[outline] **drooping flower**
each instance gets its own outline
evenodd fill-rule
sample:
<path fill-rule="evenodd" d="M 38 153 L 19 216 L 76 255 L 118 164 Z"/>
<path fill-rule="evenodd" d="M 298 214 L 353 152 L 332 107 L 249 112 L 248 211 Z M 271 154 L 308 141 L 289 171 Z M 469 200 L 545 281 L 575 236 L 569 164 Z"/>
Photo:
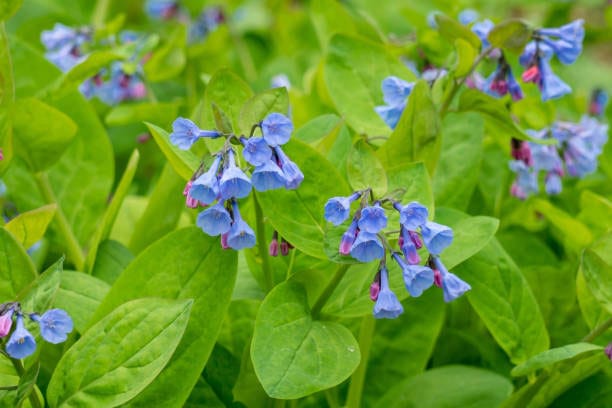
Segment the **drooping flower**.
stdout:
<path fill-rule="evenodd" d="M 288 142 L 293 131 L 293 125 L 290 119 L 283 114 L 274 112 L 267 115 L 261 123 L 261 126 L 263 137 L 269 146 L 273 147 L 282 145 Z"/>
<path fill-rule="evenodd" d="M 267 162 L 271 160 L 272 156 L 272 151 L 264 139 L 260 137 L 253 137 L 249 138 L 241 137 L 240 140 L 244 147 L 243 152 L 243 156 L 248 163 L 254 166 L 260 166 Z"/>
<path fill-rule="evenodd" d="M 358 221 L 358 226 L 361 231 L 376 234 L 387 226 L 387 217 L 384 210 L 378 201 L 372 206 L 368 206 L 362 209 L 360 217 Z"/>
<path fill-rule="evenodd" d="M 347 197 L 333 197 L 328 200 L 325 205 L 324 210 L 324 215 L 326 220 L 332 223 L 337 226 L 343 223 L 349 217 L 350 213 L 350 206 L 352 202 L 356 200 L 361 196 L 361 192 L 357 192 Z"/>
<path fill-rule="evenodd" d="M 255 168 L 251 175 L 251 183 L 256 190 L 261 192 L 281 188 L 285 186 L 285 179 L 282 171 L 274 161 L 268 160 L 267 162 Z"/>
<path fill-rule="evenodd" d="M 442 285 L 444 301 L 449 302 L 459 297 L 472 288 L 471 286 L 456 275 L 448 271 L 438 256 L 433 256 L 433 261 L 437 270 L 441 273 Z"/>
<path fill-rule="evenodd" d="M 46 341 L 53 344 L 57 344 L 63 342 L 67 339 L 67 335 L 73 331 L 73 322 L 67 312 L 61 309 L 50 309 L 41 316 L 37 314 L 31 314 L 30 318 L 39 324 L 41 336 Z"/>
<path fill-rule="evenodd" d="M 393 203 L 394 208 L 400 213 L 400 224 L 408 230 L 414 231 L 418 228 L 426 223 L 428 216 L 428 209 L 420 203 L 413 201 L 405 206 L 401 206 L 401 204 L 397 202 Z"/>
<path fill-rule="evenodd" d="M 376 259 L 382 259 L 384 255 L 384 249 L 380 240 L 376 234 L 369 233 L 364 231 L 360 231 L 352 245 L 350 251 L 352 257 L 362 262 L 369 262 Z"/>
<path fill-rule="evenodd" d="M 221 201 L 216 204 L 204 210 L 198 215 L 196 223 L 205 233 L 211 236 L 215 236 L 223 234 L 230 230 L 232 223 L 232 219 L 229 213 L 225 207 L 223 201 Z"/>
<path fill-rule="evenodd" d="M 339 253 L 343 255 L 348 255 L 351 253 L 351 249 L 357 237 L 358 229 L 357 225 L 358 221 L 355 217 L 353 220 L 349 226 L 349 227 L 344 233 L 341 239 L 339 249 Z"/>
<path fill-rule="evenodd" d="M 21 359 L 33 354 L 36 348 L 36 341 L 29 331 L 25 328 L 22 315 L 18 313 L 16 320 L 16 327 L 9 339 L 6 345 L 6 351 L 12 358 Z"/>
<path fill-rule="evenodd" d="M 521 75 L 524 82 L 531 82 L 536 84 L 541 92 L 543 102 L 544 101 L 561 97 L 571 92 L 571 88 L 557 76 L 554 73 L 550 65 L 550 60 L 553 54 L 553 50 L 547 45 L 537 41 L 527 44 L 523 53 L 519 59 L 520 63 L 528 69 Z"/>
<path fill-rule="evenodd" d="M 393 130 L 396 126 L 406 105 L 408 96 L 409 96 L 414 86 L 414 83 L 410 83 L 394 76 L 391 76 L 384 79 L 382 83 L 383 98 L 386 105 L 378 106 L 374 109 L 387 125 Z"/>
<path fill-rule="evenodd" d="M 279 145 L 273 148 L 278 161 L 279 166 L 283 173 L 285 180 L 285 188 L 290 190 L 297 189 L 304 179 L 304 175 L 297 165 L 297 164 L 290 160 L 286 154 L 283 151 Z"/>
<path fill-rule="evenodd" d="M 483 87 L 483 91 L 492 96 L 497 97 L 501 97 L 509 93 L 514 101 L 517 101 L 523 98 L 523 94 L 519 84 L 514 77 L 510 66 L 502 56 L 499 60 L 497 68 L 487 79 Z"/>
<path fill-rule="evenodd" d="M 204 9 L 190 25 L 188 35 L 188 43 L 194 43 L 203 40 L 212 32 L 218 28 L 221 24 L 225 22 L 225 15 L 221 7 L 217 6 L 212 6 Z"/>
<path fill-rule="evenodd" d="M 87 28 L 75 29 L 66 26 L 60 23 L 56 23 L 52 30 L 44 30 L 41 34 L 41 41 L 46 49 L 45 58 L 58 67 L 62 72 L 66 72 L 85 59 L 86 54 L 83 50 L 83 45 L 91 40 L 91 30 Z"/>
<path fill-rule="evenodd" d="M 514 160 L 509 162 L 510 169 L 516 173 L 516 178 L 511 187 L 511 194 L 520 199 L 525 199 L 530 195 L 538 192 L 539 190 L 537 176 L 536 172 L 522 161 L 518 160 Z"/>
<path fill-rule="evenodd" d="M 220 195 L 223 199 L 240 198 L 245 198 L 250 194 L 251 188 L 251 182 L 244 172 L 236 166 L 233 149 L 228 149 L 227 156 L 226 167 L 224 168 L 223 173 L 219 181 L 219 187 Z"/>
<path fill-rule="evenodd" d="M 466 25 L 467 25 L 475 21 L 479 17 L 479 13 L 476 11 L 472 9 L 466 9 L 461 11 L 458 15 L 458 19 L 461 24 Z"/>
<path fill-rule="evenodd" d="M 403 254 L 409 264 L 414 265 L 418 264 L 420 262 L 420 258 L 417 249 L 418 249 L 409 231 L 403 226 L 401 226 L 400 231 L 400 235 L 398 243 Z M 414 234 L 418 239 L 418 236 L 415 232 Z"/>
<path fill-rule="evenodd" d="M 177 1 L 171 0 L 147 0 L 146 5 L 146 11 L 149 16 L 156 19 L 163 20 L 168 20 L 173 18 L 177 15 L 179 10 L 179 5 Z"/>
<path fill-rule="evenodd" d="M 432 269 L 426 266 L 416 265 L 410 265 L 404 262 L 404 260 L 400 257 L 398 253 L 393 253 L 393 257 L 403 271 L 403 277 L 406 288 L 412 297 L 418 297 L 427 289 L 433 285 L 434 281 L 434 273 Z"/>
<path fill-rule="evenodd" d="M 254 232 L 251 228 L 242 218 L 239 211 L 237 202 L 234 200 L 232 203 L 233 222 L 227 236 L 227 245 L 233 249 L 238 250 L 254 247 L 256 239 Z"/>
<path fill-rule="evenodd" d="M 209 205 L 215 201 L 219 195 L 220 190 L 219 187 L 218 173 L 222 158 L 222 154 L 217 154 L 208 171 L 202 174 L 194 180 L 189 191 L 189 196 L 194 199 L 205 205 Z"/>
<path fill-rule="evenodd" d="M 378 319 L 383 318 L 393 319 L 396 318 L 403 313 L 403 307 L 397 297 L 389 287 L 388 276 L 388 271 L 385 265 L 380 268 L 380 289 L 377 295 L 377 299 L 373 311 L 374 317 Z"/>
<path fill-rule="evenodd" d="M 217 131 L 202 130 L 190 120 L 185 118 L 179 117 L 172 123 L 173 131 L 170 135 L 170 142 L 183 150 L 188 150 L 199 138 L 206 137 L 215 138 L 221 136 L 221 133 Z"/>
<path fill-rule="evenodd" d="M 434 255 L 438 255 L 453 242 L 453 232 L 451 228 L 447 226 L 429 221 L 421 226 L 421 232 L 425 246 L 430 253 Z"/>
<path fill-rule="evenodd" d="M 584 37 L 584 20 L 580 19 L 558 28 L 543 28 L 535 31 L 535 35 L 541 39 L 546 44 L 551 47 L 559 61 L 565 64 L 570 64 L 576 61 L 582 50 L 582 45 Z"/>

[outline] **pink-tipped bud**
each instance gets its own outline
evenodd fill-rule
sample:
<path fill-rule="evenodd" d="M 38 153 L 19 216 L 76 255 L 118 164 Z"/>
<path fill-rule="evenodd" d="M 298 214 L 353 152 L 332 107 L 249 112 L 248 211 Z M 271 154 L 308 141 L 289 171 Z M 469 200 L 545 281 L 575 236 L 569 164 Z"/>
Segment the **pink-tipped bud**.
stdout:
<path fill-rule="evenodd" d="M 147 90 L 145 85 L 141 82 L 139 82 L 134 85 L 130 91 L 130 97 L 133 99 L 141 99 L 145 98 L 147 94 Z"/>
<path fill-rule="evenodd" d="M 198 200 L 191 197 L 192 196 L 187 196 L 186 199 L 186 206 L 189 208 L 197 208 L 199 204 Z"/>
<path fill-rule="evenodd" d="M 274 257 L 278 256 L 279 250 L 278 240 L 275 238 L 273 238 L 269 246 L 269 255 Z"/>
<path fill-rule="evenodd" d="M 373 301 L 377 301 L 379 293 L 380 293 L 380 283 L 377 279 L 371 283 L 370 288 L 370 299 Z"/>
<path fill-rule="evenodd" d="M 192 180 L 189 180 L 186 185 L 183 191 L 183 195 L 187 197 L 192 186 L 193 182 Z"/>
<path fill-rule="evenodd" d="M 608 358 L 612 361 L 612 342 L 606 346 L 606 347 L 604 351 Z"/>
<path fill-rule="evenodd" d="M 0 148 L 0 161 L 4 160 L 4 156 L 2 148 Z"/>
<path fill-rule="evenodd" d="M 288 242 L 284 239 L 281 240 L 280 249 L 282 256 L 286 256 L 289 254 L 290 246 Z"/>
<path fill-rule="evenodd" d="M 504 79 L 499 79 L 501 80 L 496 80 L 491 83 L 490 88 L 492 90 L 496 92 L 501 95 L 505 95 L 508 91 L 508 85 L 506 80 Z"/>
<path fill-rule="evenodd" d="M 354 236 L 350 236 L 345 233 L 342 238 L 339 249 L 339 253 L 343 255 L 348 255 L 350 254 L 350 250 L 354 241 L 355 241 L 355 237 Z"/>
<path fill-rule="evenodd" d="M 434 273 L 434 284 L 439 287 L 441 288 L 442 286 L 442 277 L 441 272 L 437 269 L 433 269 Z"/>
<path fill-rule="evenodd" d="M 403 247 L 404 243 L 404 239 L 403 236 L 400 235 L 398 238 L 398 245 L 400 248 Z"/>
<path fill-rule="evenodd" d="M 416 248 L 417 249 L 418 249 L 422 248 L 423 244 L 423 243 L 420 236 L 414 231 L 409 231 L 409 235 L 412 241 Z"/>
<path fill-rule="evenodd" d="M 12 325 L 12 320 L 13 310 L 10 310 L 4 314 L 0 317 L 0 338 L 4 337 L 8 335 L 11 329 Z"/>
<path fill-rule="evenodd" d="M 511 152 L 512 156 L 515 160 L 519 160 L 522 161 L 529 166 L 532 165 L 532 160 L 531 151 L 529 145 L 526 141 L 520 141 L 513 139 L 512 144 L 512 148 Z"/>
<path fill-rule="evenodd" d="M 229 248 L 228 240 L 229 232 L 228 232 L 221 235 L 221 247 L 224 249 L 229 249 L 230 247 Z"/>
<path fill-rule="evenodd" d="M 521 77 L 524 82 L 529 82 L 538 83 L 540 82 L 540 78 L 541 76 L 540 71 L 537 65 L 533 65 L 523 73 Z"/>

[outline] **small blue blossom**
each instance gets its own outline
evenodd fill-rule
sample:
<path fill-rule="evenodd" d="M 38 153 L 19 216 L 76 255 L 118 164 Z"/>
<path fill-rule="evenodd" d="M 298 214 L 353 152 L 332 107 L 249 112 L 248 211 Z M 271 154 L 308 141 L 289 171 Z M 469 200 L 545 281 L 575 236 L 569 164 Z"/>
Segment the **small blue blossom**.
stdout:
<path fill-rule="evenodd" d="M 146 11 L 149 16 L 156 19 L 163 20 L 167 20 L 173 18 L 177 14 L 179 7 L 178 2 L 171 0 L 148 0 L 146 3 Z"/>
<path fill-rule="evenodd" d="M 422 226 L 421 227 L 421 232 L 425 246 L 431 254 L 438 255 L 447 247 L 452 243 L 453 237 L 453 232 L 450 227 L 429 221 Z"/>
<path fill-rule="evenodd" d="M 414 83 L 410 83 L 394 76 L 386 77 L 382 82 L 382 86 L 383 98 L 386 105 L 376 107 L 375 110 L 387 125 L 394 130 L 407 103 L 407 99 L 411 92 L 414 86 Z"/>
<path fill-rule="evenodd" d="M 219 187 L 218 172 L 222 158 L 220 154 L 217 154 L 209 170 L 204 173 L 194 180 L 188 192 L 189 197 L 197 200 L 204 205 L 208 205 L 214 202 L 219 195 L 220 190 Z"/>
<path fill-rule="evenodd" d="M 434 273 L 432 269 L 428 267 L 419 265 L 410 265 L 404 262 L 397 253 L 393 253 L 393 257 L 403 271 L 403 277 L 406 288 L 412 297 L 419 297 L 422 293 L 433 285 L 434 281 Z"/>
<path fill-rule="evenodd" d="M 384 210 L 378 202 L 373 205 L 374 206 L 369 206 L 362 209 L 358 224 L 359 229 L 363 232 L 366 232 L 376 234 L 387 226 L 387 217 Z"/>
<path fill-rule="evenodd" d="M 12 358 L 21 359 L 33 354 L 36 348 L 36 341 L 29 331 L 24 327 L 23 316 L 18 313 L 16 320 L 16 327 L 9 339 L 6 345 L 6 351 Z"/>
<path fill-rule="evenodd" d="M 414 201 L 402 207 L 398 202 L 394 203 L 394 208 L 400 212 L 400 222 L 403 227 L 411 231 L 415 231 L 419 227 L 423 225 L 427 222 L 428 214 L 428 209 L 420 203 Z"/>
<path fill-rule="evenodd" d="M 476 11 L 472 9 L 465 9 L 458 14 L 458 19 L 461 24 L 466 25 L 467 25 L 475 21 L 479 17 L 479 13 Z"/>
<path fill-rule="evenodd" d="M 202 130 L 190 120 L 185 118 L 179 117 L 172 123 L 173 131 L 170 135 L 170 142 L 183 150 L 188 150 L 199 138 L 206 137 L 215 138 L 221 136 L 221 133 L 217 131 L 212 131 Z"/>
<path fill-rule="evenodd" d="M 251 183 L 256 190 L 261 192 L 281 188 L 285 186 L 285 179 L 282 171 L 276 163 L 269 159 L 267 162 L 255 168 L 251 175 Z"/>
<path fill-rule="evenodd" d="M 264 138 L 268 145 L 272 147 L 282 145 L 288 142 L 293 131 L 293 125 L 290 119 L 280 113 L 269 113 L 261 123 L 261 127 Z"/>
<path fill-rule="evenodd" d="M 352 245 L 350 251 L 352 257 L 362 262 L 369 262 L 376 259 L 382 259 L 384 255 L 384 249 L 380 240 L 376 234 L 369 233 L 364 231 L 360 231 Z"/>
<path fill-rule="evenodd" d="M 559 194 L 562 190 L 562 186 L 561 175 L 556 172 L 550 172 L 546 174 L 545 183 L 545 190 L 547 194 L 551 195 L 555 195 Z"/>
<path fill-rule="evenodd" d="M 236 166 L 235 161 L 234 152 L 230 149 L 227 153 L 227 166 L 223 171 L 223 173 L 219 182 L 219 187 L 220 195 L 223 199 L 238 198 L 245 198 L 250 194 L 251 188 L 251 182 L 244 172 Z"/>
<path fill-rule="evenodd" d="M 488 40 L 488 35 L 490 31 L 494 28 L 494 23 L 490 20 L 486 19 L 486 20 L 479 22 L 474 23 L 471 28 L 471 31 L 475 33 L 480 39 L 482 44 L 483 49 L 489 48 L 490 44 Z"/>
<path fill-rule="evenodd" d="M 378 319 L 383 318 L 393 319 L 396 318 L 403 313 L 403 307 L 397 297 L 389 287 L 388 276 L 388 269 L 383 265 L 380 270 L 380 290 L 377 295 L 377 299 L 373 311 L 374 317 Z"/>
<path fill-rule="evenodd" d="M 361 193 L 357 192 L 348 197 L 333 197 L 328 200 L 325 205 L 324 209 L 325 219 L 330 222 L 337 226 L 343 223 L 349 217 L 350 213 L 350 204 L 354 201 L 360 197 Z"/>
<path fill-rule="evenodd" d="M 270 82 L 272 88 L 279 88 L 283 87 L 287 89 L 288 91 L 291 87 L 291 84 L 289 79 L 287 75 L 283 73 L 281 73 L 272 77 Z"/>
<path fill-rule="evenodd" d="M 304 179 L 304 175 L 297 165 L 297 164 L 290 160 L 286 154 L 283 151 L 280 146 L 274 147 L 274 151 L 278 160 L 279 165 L 283 173 L 285 180 L 285 188 L 292 190 L 297 189 Z"/>
<path fill-rule="evenodd" d="M 434 255 L 433 260 L 437 270 L 441 273 L 442 285 L 444 301 L 447 303 L 459 297 L 472 288 L 471 286 L 452 273 L 447 271 L 440 258 Z"/>
<path fill-rule="evenodd" d="M 391 129 L 395 129 L 403 112 L 405 105 L 399 105 L 397 106 L 379 106 L 375 107 L 375 110 L 382 119 Z"/>
<path fill-rule="evenodd" d="M 536 30 L 536 35 L 542 37 L 542 41 L 551 47 L 560 62 L 564 64 L 570 64 L 576 61 L 582 50 L 582 45 L 584 37 L 584 21 L 581 19 L 574 21 L 559 28 L 545 28 Z"/>
<path fill-rule="evenodd" d="M 232 225 L 227 236 L 227 245 L 233 249 L 238 250 L 254 247 L 256 239 L 254 232 L 251 228 L 242 218 L 239 212 L 237 202 L 233 201 L 232 205 L 233 219 Z"/>
<path fill-rule="evenodd" d="M 272 151 L 264 139 L 260 137 L 252 137 L 248 139 L 243 137 L 240 139 L 244 147 L 243 152 L 243 156 L 248 163 L 254 166 L 260 166 L 267 162 L 271 160 L 272 156 Z"/>
<path fill-rule="evenodd" d="M 436 16 L 438 14 L 440 14 L 440 12 L 436 10 L 437 11 L 433 11 L 427 14 L 426 18 L 427 24 L 430 28 L 435 29 L 439 28 L 438 27 Z"/>
<path fill-rule="evenodd" d="M 188 39 L 188 43 L 194 43 L 205 39 L 208 35 L 219 27 L 225 20 L 225 16 L 221 8 L 217 6 L 213 6 L 205 9 L 200 14 L 191 24 L 189 28 Z"/>
<path fill-rule="evenodd" d="M 229 232 L 232 224 L 232 220 L 231 216 L 225 207 L 223 201 L 221 201 L 203 211 L 198 215 L 196 223 L 205 233 L 211 236 L 217 236 Z"/>
<path fill-rule="evenodd" d="M 91 40 L 91 35 L 89 29 L 74 29 L 66 26 L 60 23 L 56 23 L 52 30 L 44 30 L 41 34 L 41 40 L 46 50 L 45 57 L 63 72 L 67 72 L 73 67 L 83 61 L 86 57 L 82 50 L 82 46 Z"/>
<path fill-rule="evenodd" d="M 560 79 L 552 70 L 549 61 L 542 59 L 539 66 L 541 79 L 539 84 L 542 96 L 542 100 L 545 101 L 559 98 L 572 92 L 571 87 Z"/>
<path fill-rule="evenodd" d="M 39 324 L 41 337 L 46 341 L 53 344 L 57 344 L 66 341 L 68 334 L 72 332 L 73 328 L 73 322 L 67 312 L 61 309 L 50 309 L 41 316 L 31 313 L 30 318 Z"/>
<path fill-rule="evenodd" d="M 530 195 L 538 192 L 539 190 L 537 177 L 537 173 L 530 167 L 522 161 L 518 160 L 514 160 L 510 162 L 510 169 L 517 174 L 516 178 L 511 187 L 511 194 L 520 199 L 525 199 Z"/>

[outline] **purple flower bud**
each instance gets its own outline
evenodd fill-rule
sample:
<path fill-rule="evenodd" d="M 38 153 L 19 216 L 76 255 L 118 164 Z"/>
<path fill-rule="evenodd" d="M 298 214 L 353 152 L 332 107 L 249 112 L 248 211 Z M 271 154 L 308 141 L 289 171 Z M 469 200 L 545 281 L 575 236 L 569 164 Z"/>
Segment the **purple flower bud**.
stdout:
<path fill-rule="evenodd" d="M 358 221 L 358 226 L 361 231 L 376 234 L 387 226 L 387 217 L 384 210 L 381 206 L 379 202 L 376 202 L 373 206 L 369 206 L 362 209 L 360 217 Z"/>
<path fill-rule="evenodd" d="M 16 328 L 10 337 L 6 345 L 6 351 L 12 358 L 21 359 L 33 354 L 36 348 L 36 343 L 34 338 L 27 329 L 25 329 L 22 315 L 18 313 L 16 320 Z"/>
<path fill-rule="evenodd" d="M 12 325 L 12 319 L 13 313 L 14 313 L 12 309 L 10 309 L 0 316 L 0 338 L 4 337 L 8 335 L 11 329 Z"/>
<path fill-rule="evenodd" d="M 290 119 L 280 113 L 270 113 L 261 123 L 261 127 L 264 138 L 268 145 L 272 147 L 284 144 L 288 142 L 293 131 L 293 125 Z"/>
<path fill-rule="evenodd" d="M 197 218 L 196 223 L 205 233 L 211 236 L 217 236 L 226 233 L 230 230 L 232 223 L 231 217 L 224 205 L 224 202 L 221 201 L 205 210 L 200 213 Z"/>
<path fill-rule="evenodd" d="M 274 257 L 278 256 L 279 251 L 279 247 L 278 240 L 275 238 L 273 238 L 269 246 L 269 255 Z"/>
<path fill-rule="evenodd" d="M 363 231 L 359 231 L 356 238 L 351 247 L 350 252 L 352 257 L 362 262 L 369 262 L 376 259 L 382 259 L 384 256 L 384 249 L 377 235 Z"/>
<path fill-rule="evenodd" d="M 354 218 L 349 227 L 342 236 L 340 245 L 339 249 L 339 253 L 343 255 L 350 255 L 351 248 L 356 239 L 358 232 L 357 224 L 357 220 Z"/>
<path fill-rule="evenodd" d="M 228 240 L 229 232 L 227 232 L 223 234 L 222 233 L 220 242 L 222 249 L 229 249 L 230 247 L 228 243 Z"/>
<path fill-rule="evenodd" d="M 283 256 L 287 256 L 288 255 L 291 248 L 290 244 L 284 239 L 283 240 L 282 238 L 280 247 L 281 251 L 281 255 Z"/>
<path fill-rule="evenodd" d="M 376 301 L 380 292 L 380 273 L 377 273 L 373 282 L 371 283 L 369 291 L 370 298 L 372 301 Z"/>
<path fill-rule="evenodd" d="M 605 347 L 604 351 L 607 357 L 612 361 L 612 343 L 610 343 Z"/>
<path fill-rule="evenodd" d="M 412 231 L 409 230 L 408 232 L 410 237 L 416 248 L 417 249 L 421 249 L 423 245 L 423 243 L 420 237 L 416 232 Z"/>
<path fill-rule="evenodd" d="M 373 311 L 374 317 L 378 319 L 383 318 L 393 319 L 396 318 L 403 313 L 403 308 L 396 296 L 389 287 L 388 276 L 388 272 L 386 267 L 382 265 L 380 272 L 380 290 L 378 293 L 377 299 Z"/>
<path fill-rule="evenodd" d="M 43 339 L 52 344 L 57 344 L 66 341 L 68 334 L 72 332 L 73 328 L 73 322 L 67 312 L 61 309 L 50 309 L 41 316 L 31 313 L 30 318 L 38 323 L 40 328 L 40 332 Z"/>

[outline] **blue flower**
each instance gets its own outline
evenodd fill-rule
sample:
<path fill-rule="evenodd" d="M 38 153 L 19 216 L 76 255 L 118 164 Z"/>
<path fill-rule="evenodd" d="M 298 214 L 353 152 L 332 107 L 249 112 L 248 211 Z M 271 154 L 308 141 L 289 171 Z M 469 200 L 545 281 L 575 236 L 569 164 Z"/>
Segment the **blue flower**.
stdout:
<path fill-rule="evenodd" d="M 386 105 L 376 107 L 375 110 L 387 125 L 394 130 L 407 103 L 406 100 L 414 87 L 414 83 L 410 83 L 394 76 L 386 77 L 382 82 L 382 86 L 383 98 Z"/>
<path fill-rule="evenodd" d="M 545 28 L 536 30 L 536 34 L 540 36 L 544 42 L 552 48 L 559 61 L 565 64 L 572 64 L 578 57 L 582 50 L 582 45 L 584 37 L 584 21 L 580 19 L 574 21 L 559 28 Z M 556 38 L 554 41 L 551 37 Z"/>
<path fill-rule="evenodd" d="M 175 16 L 178 11 L 179 6 L 177 2 L 172 0 L 148 0 L 146 3 L 146 11 L 149 16 L 153 18 L 162 20 L 166 20 L 170 19 Z"/>
<path fill-rule="evenodd" d="M 428 222 L 421 227 L 421 232 L 425 246 L 431 254 L 438 255 L 447 247 L 452 243 L 453 237 L 453 232 L 450 227 L 433 222 Z"/>
<path fill-rule="evenodd" d="M 264 139 L 269 146 L 273 147 L 287 143 L 289 140 L 293 131 L 293 125 L 290 119 L 280 113 L 269 113 L 261 123 L 261 127 Z"/>
<path fill-rule="evenodd" d="M 384 249 L 380 240 L 376 234 L 369 233 L 364 231 L 360 231 L 352 245 L 350 251 L 352 257 L 362 262 L 369 262 L 376 259 L 382 259 L 384 255 Z"/>
<path fill-rule="evenodd" d="M 219 153 L 215 158 L 209 170 L 198 177 L 192 184 L 188 193 L 189 197 L 197 200 L 203 204 L 208 205 L 214 202 L 217 198 L 219 194 L 219 182 L 217 173 L 218 173 L 222 157 Z"/>
<path fill-rule="evenodd" d="M 233 218 L 233 222 L 227 237 L 227 243 L 232 249 L 239 250 L 246 248 L 250 248 L 254 246 L 256 242 L 256 238 L 254 233 L 250 226 L 241 218 L 238 208 L 237 202 L 232 202 Z"/>
<path fill-rule="evenodd" d="M 393 319 L 396 318 L 403 313 L 403 308 L 399 300 L 389 287 L 388 276 L 388 271 L 386 267 L 382 265 L 380 272 L 380 283 L 381 285 L 373 311 L 374 317 L 378 319 L 383 318 Z"/>
<path fill-rule="evenodd" d="M 67 337 L 67 334 L 71 333 L 73 329 L 73 322 L 67 312 L 61 309 L 50 309 L 41 316 L 31 313 L 30 318 L 38 323 L 40 328 L 40 332 L 43 339 L 52 344 L 57 344 L 66 341 Z"/>
<path fill-rule="evenodd" d="M 511 94 L 513 100 L 517 101 L 523 98 L 523 94 L 520 86 L 517 82 L 512 73 L 511 68 L 505 61 L 501 61 L 498 65 L 495 71 L 487 79 L 484 85 L 483 90 L 488 94 L 495 97 L 501 97 L 509 93 Z"/>
<path fill-rule="evenodd" d="M 251 175 L 251 183 L 256 190 L 261 192 L 280 188 L 285 186 L 285 179 L 282 171 L 274 161 L 268 160 L 267 162 L 255 168 Z"/>
<path fill-rule="evenodd" d="M 415 265 L 420 262 L 420 258 L 418 254 L 417 249 L 409 230 L 402 226 L 400 230 L 399 246 L 404 256 L 409 264 Z"/>
<path fill-rule="evenodd" d="M 205 233 L 211 236 L 215 236 L 223 234 L 230 230 L 232 223 L 231 217 L 224 205 L 224 202 L 221 201 L 203 211 L 198 215 L 196 223 Z"/>
<path fill-rule="evenodd" d="M 395 209 L 400 212 L 400 222 L 402 226 L 411 231 L 413 231 L 427 222 L 428 215 L 428 211 L 426 207 L 421 204 L 414 201 L 402 207 L 400 203 L 396 202 L 394 204 Z"/>
<path fill-rule="evenodd" d="M 419 265 L 410 265 L 405 263 L 397 253 L 393 253 L 393 257 L 403 271 L 403 277 L 406 288 L 412 297 L 418 297 L 427 289 L 433 285 L 434 281 L 434 273 L 432 269 L 428 267 Z"/>
<path fill-rule="evenodd" d="M 552 172 L 547 173 L 545 180 L 545 190 L 547 194 L 551 195 L 555 195 L 559 194 L 562 190 L 562 183 L 561 178 L 559 173 L 554 171 L 550 171 Z"/>
<path fill-rule="evenodd" d="M 285 87 L 288 91 L 291 87 L 291 84 L 289 79 L 287 75 L 283 73 L 281 73 L 272 77 L 270 83 L 272 88 L 278 88 Z"/>
<path fill-rule="evenodd" d="M 304 175 L 297 165 L 292 161 L 288 157 L 279 146 L 275 146 L 274 150 L 278 159 L 279 165 L 284 175 L 285 179 L 285 187 L 288 189 L 297 189 L 301 183 L 304 179 Z"/>
<path fill-rule="evenodd" d="M 375 110 L 382 119 L 391 129 L 395 129 L 403 112 L 405 105 L 399 105 L 397 106 L 379 106 L 375 107 Z"/>
<path fill-rule="evenodd" d="M 238 198 L 245 198 L 250 194 L 251 186 L 251 182 L 244 172 L 235 165 L 234 151 L 230 149 L 227 154 L 227 165 L 222 174 L 219 184 L 220 196 L 224 199 L 229 199 L 233 197 Z"/>
<path fill-rule="evenodd" d="M 260 166 L 267 162 L 271 159 L 272 155 L 272 151 L 264 139 L 260 137 L 252 137 L 248 139 L 243 137 L 240 139 L 244 147 L 243 152 L 243 156 L 247 162 L 254 166 Z"/>
<path fill-rule="evenodd" d="M 537 173 L 530 167 L 522 161 L 518 160 L 514 160 L 509 162 L 510 169 L 516 173 L 516 178 L 511 187 L 511 194 L 520 199 L 525 199 L 530 195 L 538 192 L 539 190 L 537 177 Z"/>
<path fill-rule="evenodd" d="M 494 23 L 490 20 L 486 19 L 485 21 L 479 22 L 474 23 L 472 27 L 471 26 L 471 31 L 477 35 L 481 41 L 483 49 L 487 48 L 491 45 L 488 40 L 488 36 L 489 32 L 493 29 Z"/>
<path fill-rule="evenodd" d="M 549 61 L 541 59 L 539 64 L 540 74 L 540 83 L 539 83 L 543 101 L 559 98 L 572 92 L 571 87 L 561 80 L 552 70 Z"/>
<path fill-rule="evenodd" d="M 378 202 L 372 206 L 368 206 L 362 209 L 360 219 L 359 217 L 358 226 L 361 231 L 376 234 L 387 226 L 387 217 L 384 210 Z"/>
<path fill-rule="evenodd" d="M 12 358 L 21 359 L 33 354 L 36 348 L 36 343 L 34 338 L 28 330 L 24 326 L 22 314 L 18 314 L 16 320 L 16 328 L 10 337 L 6 345 L 6 351 Z"/>
<path fill-rule="evenodd" d="M 215 138 L 221 136 L 221 133 L 217 131 L 210 131 L 202 130 L 190 120 L 185 118 L 179 117 L 172 123 L 173 131 L 170 135 L 170 142 L 183 150 L 188 150 L 199 138 L 206 137 Z"/>
<path fill-rule="evenodd" d="M 214 30 L 225 21 L 225 16 L 221 8 L 217 6 L 212 6 L 207 8 L 194 20 L 189 28 L 188 39 L 189 44 L 205 39 L 208 34 Z"/>
<path fill-rule="evenodd" d="M 459 13 L 458 18 L 459 22 L 464 25 L 467 25 L 473 22 L 479 17 L 479 13 L 476 11 L 472 9 L 465 9 Z"/>
<path fill-rule="evenodd" d="M 339 248 L 339 253 L 343 255 L 351 254 L 350 253 L 352 246 L 356 239 L 358 231 L 357 223 L 357 219 L 354 218 L 348 228 L 342 236 L 341 241 Z"/>
<path fill-rule="evenodd" d="M 357 192 L 348 197 L 333 197 L 328 200 L 325 205 L 324 210 L 324 216 L 326 220 L 332 223 L 337 226 L 343 223 L 349 217 L 350 213 L 350 204 L 361 196 L 361 193 Z"/>
<path fill-rule="evenodd" d="M 446 268 L 439 257 L 435 256 L 433 258 L 436 267 L 442 276 L 442 285 L 444 301 L 448 303 L 462 295 L 466 292 L 471 289 L 470 285 L 459 278 L 459 277 L 452 273 L 448 272 Z"/>
<path fill-rule="evenodd" d="M 604 90 L 600 89 L 595 89 L 592 93 L 591 100 L 589 108 L 589 115 L 599 116 L 603 115 L 607 105 L 608 101 L 608 94 Z"/>

